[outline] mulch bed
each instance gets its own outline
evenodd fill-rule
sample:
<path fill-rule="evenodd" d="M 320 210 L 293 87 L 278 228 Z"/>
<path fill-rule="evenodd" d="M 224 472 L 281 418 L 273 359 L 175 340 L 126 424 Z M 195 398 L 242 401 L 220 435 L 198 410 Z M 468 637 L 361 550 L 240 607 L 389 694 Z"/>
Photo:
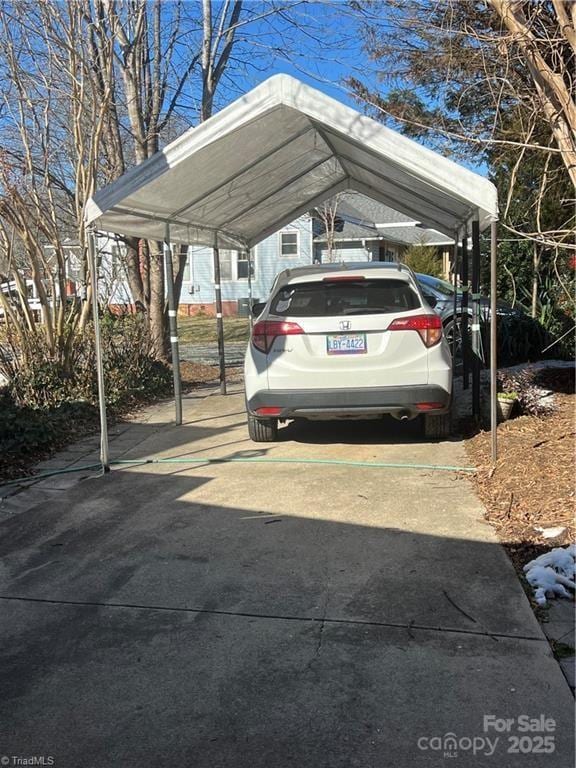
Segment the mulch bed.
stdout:
<path fill-rule="evenodd" d="M 193 390 L 199 387 L 208 386 L 217 386 L 219 383 L 219 370 L 218 366 L 199 363 L 194 363 L 186 361 L 181 361 L 180 366 L 182 384 L 184 392 Z M 231 384 L 239 383 L 242 379 L 242 369 L 238 367 L 226 369 L 226 381 Z"/>
<path fill-rule="evenodd" d="M 570 369 L 548 369 L 539 374 L 538 384 L 554 391 L 555 412 L 545 417 L 522 415 L 498 426 L 498 460 L 494 471 L 491 466 L 491 445 L 489 432 L 482 432 L 467 439 L 465 449 L 478 470 L 474 478 L 478 492 L 487 510 L 486 517 L 496 530 L 517 568 L 539 554 L 556 546 L 564 546 L 574 541 L 574 502 L 575 414 L 574 371 Z M 548 528 L 563 526 L 566 530 L 557 538 L 545 539 L 535 527 Z"/>

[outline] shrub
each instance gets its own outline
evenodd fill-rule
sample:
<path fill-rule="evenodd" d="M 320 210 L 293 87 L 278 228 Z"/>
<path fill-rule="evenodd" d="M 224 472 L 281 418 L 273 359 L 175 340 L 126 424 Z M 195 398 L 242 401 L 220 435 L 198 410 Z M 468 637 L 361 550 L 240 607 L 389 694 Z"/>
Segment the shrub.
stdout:
<path fill-rule="evenodd" d="M 108 315 L 103 319 L 101 331 L 107 401 L 112 411 L 119 410 L 162 396 L 170 394 L 172 385 L 172 375 L 169 367 L 152 356 L 151 346 L 145 317 L 141 315 L 127 315 L 119 317 Z M 92 381 L 92 400 L 97 401 L 97 381 L 94 375 Z M 92 343 L 92 353 L 95 357 Z M 95 369 L 95 359 L 92 368 Z"/>
<path fill-rule="evenodd" d="M 76 335 L 67 356 L 50 352 L 43 336 L 27 334 L 22 342 L 23 349 L 9 382 L 8 389 L 17 406 L 44 409 L 54 409 L 65 403 L 97 404 L 98 398 L 94 340 L 92 327 L 88 327 L 84 333 Z M 103 355 L 107 404 L 112 412 L 118 412 L 135 405 L 169 393 L 172 378 L 170 368 L 153 358 L 145 318 L 141 315 L 126 315 L 118 317 L 105 315 L 101 324 L 101 346 Z"/>
<path fill-rule="evenodd" d="M 80 436 L 98 425 L 98 410 L 93 404 L 66 402 L 55 408 L 35 408 L 18 405 L 8 390 L 1 390 L 0 395 L 0 476 L 15 476 L 21 473 L 21 465 L 31 458 L 37 458 L 66 443 L 72 438 Z"/>
<path fill-rule="evenodd" d="M 75 335 L 71 347 L 66 353 L 50 351 L 43 335 L 18 330 L 19 348 L 15 342 L 16 334 L 3 349 L 9 368 L 10 377 L 8 386 L 0 390 L 0 477 L 17 477 L 25 474 L 32 462 L 95 428 L 98 423 L 98 398 L 93 331 L 89 327 L 85 333 Z M 117 318 L 103 317 L 101 339 L 104 362 L 107 402 L 110 414 L 119 413 L 138 404 L 170 393 L 172 378 L 170 367 L 152 358 L 144 316 L 127 315 Z"/>
<path fill-rule="evenodd" d="M 498 342 L 498 361 L 500 366 L 511 365 L 523 362 L 528 362 L 548 358 L 556 358 L 571 359 L 571 345 L 568 335 L 565 340 L 547 349 L 558 337 L 550 332 L 541 322 L 526 315 L 498 316 L 497 334 Z"/>
<path fill-rule="evenodd" d="M 423 243 L 410 245 L 404 253 L 401 260 L 415 272 L 432 275 L 438 277 L 442 277 L 442 262 L 436 247 L 430 246 Z"/>

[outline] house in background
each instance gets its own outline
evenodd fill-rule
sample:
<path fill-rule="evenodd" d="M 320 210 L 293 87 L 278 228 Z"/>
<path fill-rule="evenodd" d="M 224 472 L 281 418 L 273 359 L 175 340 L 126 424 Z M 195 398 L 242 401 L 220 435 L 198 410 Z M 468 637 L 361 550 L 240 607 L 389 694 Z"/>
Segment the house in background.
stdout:
<path fill-rule="evenodd" d="M 421 228 L 417 221 L 359 193 L 349 192 L 341 196 L 336 207 L 336 222 L 331 238 L 333 247 L 332 254 L 332 261 L 397 261 L 409 245 L 424 244 L 446 249 L 453 242 L 437 231 Z M 315 251 L 315 260 L 322 262 L 329 260 L 328 235 L 325 230 L 324 221 L 316 215 L 313 219 L 313 227 Z M 447 269 L 447 261 L 443 266 Z"/>
<path fill-rule="evenodd" d="M 220 260 L 222 309 L 224 316 L 248 313 L 250 297 L 254 300 L 267 297 L 276 274 L 282 270 L 312 263 L 314 256 L 312 222 L 310 216 L 303 216 L 281 230 L 266 238 L 251 250 L 250 261 L 246 252 L 219 249 Z M 195 246 L 190 246 L 180 296 L 179 313 L 185 315 L 206 314 L 215 315 L 215 307 L 213 255 L 211 249 Z M 252 271 L 249 276 L 249 263 Z"/>
<path fill-rule="evenodd" d="M 36 320 L 40 321 L 42 314 L 42 307 L 34 281 L 29 278 L 23 278 L 22 281 L 24 287 L 27 303 Z M 17 311 L 20 304 L 20 297 L 16 281 L 12 279 L 8 279 L 2 280 L 0 275 L 0 291 L 3 295 L 4 300 Z M 5 320 L 5 311 L 0 300 L 0 321 Z"/>
<path fill-rule="evenodd" d="M 45 301 L 49 306 L 53 306 L 54 292 L 57 300 L 63 299 L 63 304 L 81 298 L 82 293 L 83 277 L 81 273 L 81 249 L 78 241 L 66 237 L 61 244 L 61 255 L 64 260 L 64 271 L 65 275 L 62 293 L 58 278 L 59 274 L 59 267 L 54 246 L 49 244 L 43 246 L 44 256 L 44 269 L 39 279 L 44 288 L 46 297 Z M 21 275 L 22 286 L 25 291 L 27 306 L 35 320 L 39 322 L 45 322 L 45 308 L 39 296 L 37 285 L 31 276 L 30 270 L 18 270 Z M 0 291 L 7 302 L 19 312 L 21 307 L 21 300 L 16 282 L 11 276 L 4 279 L 0 276 Z M 0 321 L 4 320 L 5 312 L 0 301 Z"/>
<path fill-rule="evenodd" d="M 252 249 L 250 261 L 251 274 L 249 279 L 249 262 L 246 253 L 230 250 L 220 250 L 222 303 L 224 316 L 247 314 L 250 300 L 266 299 L 276 274 L 285 269 L 327 261 L 329 255 L 325 227 L 321 217 L 312 213 L 300 218 L 267 238 Z M 333 241 L 332 260 L 349 262 L 378 261 L 396 261 L 409 244 L 423 243 L 444 248 L 451 244 L 451 240 L 439 232 L 420 228 L 418 222 L 359 193 L 350 192 L 340 196 L 337 203 Z M 190 247 L 179 304 L 179 313 L 184 315 L 215 314 L 213 258 L 211 248 Z M 444 252 L 444 266 L 447 273 L 448 253 Z"/>
<path fill-rule="evenodd" d="M 266 238 L 251 250 L 250 260 L 245 252 L 220 249 L 221 291 L 223 312 L 225 316 L 246 315 L 251 301 L 263 300 L 268 296 L 275 276 L 282 270 L 330 260 L 326 229 L 321 218 L 312 211 Z M 438 246 L 446 246 L 452 242 L 439 232 L 420 228 L 419 223 L 392 209 L 356 192 L 348 192 L 338 197 L 336 208 L 332 255 L 331 261 L 396 261 L 408 245 L 422 243 Z M 179 305 L 179 314 L 188 316 L 200 314 L 215 315 L 215 303 L 213 253 L 211 248 L 190 245 L 184 273 Z M 132 303 L 126 282 L 118 278 L 119 246 L 110 239 L 103 251 L 109 254 L 103 261 L 104 273 L 110 276 L 114 287 L 109 299 L 111 305 L 126 305 Z"/>

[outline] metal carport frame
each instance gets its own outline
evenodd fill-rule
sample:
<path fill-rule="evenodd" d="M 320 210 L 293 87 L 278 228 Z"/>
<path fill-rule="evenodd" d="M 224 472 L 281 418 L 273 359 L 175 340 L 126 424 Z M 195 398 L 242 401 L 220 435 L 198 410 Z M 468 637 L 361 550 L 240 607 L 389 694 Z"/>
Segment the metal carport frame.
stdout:
<path fill-rule="evenodd" d="M 490 181 L 287 75 L 275 75 L 197 127 L 189 130 L 157 154 L 99 191 L 87 202 L 85 218 L 94 239 L 95 229 L 157 240 L 246 250 L 341 190 L 354 189 L 419 220 L 423 225 L 450 237 L 476 220 L 480 231 L 491 225 L 491 402 L 492 458 L 496 461 L 496 222 L 498 217 L 497 190 Z M 100 397 L 102 429 L 102 465 L 108 467 L 104 393 Z M 91 277 L 96 287 L 97 276 L 94 270 Z M 97 288 L 92 295 L 97 303 Z"/>

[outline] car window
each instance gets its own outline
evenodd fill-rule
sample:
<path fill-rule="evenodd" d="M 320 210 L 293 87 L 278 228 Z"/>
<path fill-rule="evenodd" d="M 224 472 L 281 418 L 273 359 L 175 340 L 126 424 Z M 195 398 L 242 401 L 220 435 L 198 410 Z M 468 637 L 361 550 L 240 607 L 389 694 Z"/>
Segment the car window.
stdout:
<path fill-rule="evenodd" d="M 429 292 L 429 290 L 422 288 L 422 293 L 426 301 L 433 306 L 438 300 L 437 298 L 433 293 Z"/>
<path fill-rule="evenodd" d="M 416 291 L 403 280 L 361 279 L 357 281 L 334 281 L 302 283 L 285 286 L 275 295 L 271 305 L 271 313 L 278 316 L 295 317 L 311 317 L 340 316 L 358 314 L 373 314 L 396 313 L 418 308 L 422 305 Z"/>
<path fill-rule="evenodd" d="M 426 289 L 426 288 L 434 290 L 446 297 L 453 297 L 454 293 L 454 287 L 447 281 L 443 280 L 426 275 L 418 275 L 418 281 L 420 284 L 422 289 Z M 457 291 L 459 295 L 463 292 L 458 287 Z"/>

